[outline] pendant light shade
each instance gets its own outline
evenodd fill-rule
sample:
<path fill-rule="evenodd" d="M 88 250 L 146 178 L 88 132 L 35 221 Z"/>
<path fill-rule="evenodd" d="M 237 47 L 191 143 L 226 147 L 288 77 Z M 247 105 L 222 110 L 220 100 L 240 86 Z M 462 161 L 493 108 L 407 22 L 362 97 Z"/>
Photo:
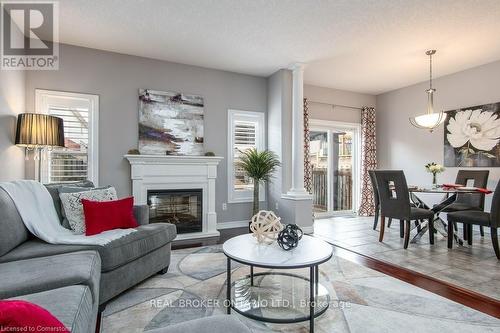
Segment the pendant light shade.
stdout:
<path fill-rule="evenodd" d="M 430 50 L 425 53 L 429 56 L 429 61 L 430 69 L 429 71 L 430 77 L 429 83 L 430 87 L 426 92 L 428 94 L 427 109 L 426 114 L 414 117 L 409 118 L 410 123 L 415 127 L 423 129 L 427 129 L 431 132 L 441 124 L 445 121 L 447 115 L 444 112 L 434 113 L 434 94 L 437 90 L 432 87 L 432 57 L 436 52 L 436 50 Z"/>

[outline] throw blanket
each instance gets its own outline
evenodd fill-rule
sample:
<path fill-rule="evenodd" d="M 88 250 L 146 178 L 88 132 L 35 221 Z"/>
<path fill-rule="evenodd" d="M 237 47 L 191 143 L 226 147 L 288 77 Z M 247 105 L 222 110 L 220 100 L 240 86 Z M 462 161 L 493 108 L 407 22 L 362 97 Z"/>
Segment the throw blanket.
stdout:
<path fill-rule="evenodd" d="M 10 182 L 0 182 L 0 187 L 6 191 L 12 199 L 26 227 L 32 234 L 48 243 L 55 244 L 72 244 L 95 245 L 104 245 L 114 240 L 136 231 L 136 229 L 119 229 L 111 230 L 92 236 L 87 236 L 79 234 L 75 234 L 61 225 L 51 197 L 45 186 L 38 182 L 30 180 L 21 180 Z"/>

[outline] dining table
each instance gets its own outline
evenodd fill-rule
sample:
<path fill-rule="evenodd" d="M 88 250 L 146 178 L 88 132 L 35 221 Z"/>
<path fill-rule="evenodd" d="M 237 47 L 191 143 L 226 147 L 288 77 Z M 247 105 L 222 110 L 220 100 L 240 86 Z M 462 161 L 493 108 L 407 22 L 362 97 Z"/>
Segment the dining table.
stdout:
<path fill-rule="evenodd" d="M 427 209 L 433 211 L 435 215 L 433 222 L 434 229 L 443 236 L 447 238 L 447 222 L 440 217 L 440 214 L 445 208 L 456 200 L 457 194 L 462 193 L 481 193 L 488 194 L 492 191 L 481 191 L 480 189 L 469 187 L 458 187 L 460 186 L 447 187 L 438 185 L 429 187 L 409 186 L 410 199 L 415 207 Z M 429 207 L 417 194 L 442 194 L 443 196 L 440 202 L 432 207 Z M 417 225 L 417 233 L 410 242 L 414 243 L 418 242 L 423 235 L 428 231 L 429 227 L 428 223 Z M 460 237 L 455 227 L 454 234 L 454 238 L 460 246 L 464 244 L 464 240 Z"/>

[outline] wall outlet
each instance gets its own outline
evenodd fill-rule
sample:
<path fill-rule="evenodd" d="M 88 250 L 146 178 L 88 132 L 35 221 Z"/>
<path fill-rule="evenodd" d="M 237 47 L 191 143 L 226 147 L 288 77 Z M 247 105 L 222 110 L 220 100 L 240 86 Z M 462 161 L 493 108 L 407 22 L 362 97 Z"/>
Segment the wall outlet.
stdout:
<path fill-rule="evenodd" d="M 227 211 L 227 203 L 223 202 L 225 203 L 222 203 L 222 209 L 223 211 Z"/>
<path fill-rule="evenodd" d="M 275 210 L 279 210 L 279 204 L 277 201 L 275 204 Z"/>

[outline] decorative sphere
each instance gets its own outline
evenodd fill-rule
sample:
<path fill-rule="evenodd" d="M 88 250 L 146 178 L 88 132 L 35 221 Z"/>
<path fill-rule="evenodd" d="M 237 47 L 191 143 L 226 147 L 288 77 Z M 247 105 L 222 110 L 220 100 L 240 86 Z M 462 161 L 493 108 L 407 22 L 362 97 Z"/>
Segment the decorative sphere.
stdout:
<path fill-rule="evenodd" d="M 273 213 L 275 212 L 262 210 L 253 216 L 251 220 L 250 229 L 254 237 L 256 237 L 259 243 L 265 243 L 270 244 L 276 240 L 277 235 L 283 228 L 283 224 L 279 221 L 282 219 L 278 217 Z"/>
<path fill-rule="evenodd" d="M 299 241 L 303 236 L 303 232 L 297 225 L 293 224 L 287 224 L 281 232 L 279 232 L 277 240 L 279 246 L 283 249 L 287 251 L 292 249 L 297 246 Z"/>

